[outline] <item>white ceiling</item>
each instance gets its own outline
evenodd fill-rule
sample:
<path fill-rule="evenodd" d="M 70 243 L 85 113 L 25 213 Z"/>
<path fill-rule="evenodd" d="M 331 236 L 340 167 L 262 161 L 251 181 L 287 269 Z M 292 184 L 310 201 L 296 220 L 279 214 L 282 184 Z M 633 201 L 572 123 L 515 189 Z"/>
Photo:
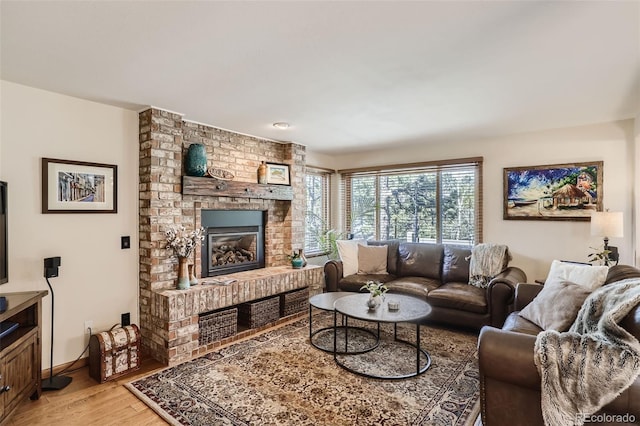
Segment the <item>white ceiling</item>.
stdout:
<path fill-rule="evenodd" d="M 502 1 L 498 2 L 302 1 L 215 2 L 211 1 L 141 1 L 31 2 L 2 0 L 1 5 L 1 79 L 136 110 L 151 105 L 185 114 L 186 119 L 265 138 L 302 143 L 315 152 L 328 154 L 436 141 L 472 140 L 506 134 L 630 118 L 639 112 L 640 63 L 640 1 L 582 2 Z M 284 132 L 270 126 L 274 121 L 290 121 L 292 127 Z"/>

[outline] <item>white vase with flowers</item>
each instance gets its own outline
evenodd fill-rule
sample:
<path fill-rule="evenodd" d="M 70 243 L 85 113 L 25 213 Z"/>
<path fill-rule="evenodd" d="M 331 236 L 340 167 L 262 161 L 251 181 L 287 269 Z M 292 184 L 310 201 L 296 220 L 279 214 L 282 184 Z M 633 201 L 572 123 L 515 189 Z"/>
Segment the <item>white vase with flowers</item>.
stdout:
<path fill-rule="evenodd" d="M 178 280 L 177 289 L 188 289 L 190 286 L 190 279 L 188 269 L 189 258 L 193 255 L 194 250 L 199 242 L 203 240 L 205 231 L 203 227 L 192 231 L 187 231 L 184 226 L 171 226 L 166 229 L 165 234 L 167 242 L 166 248 L 172 248 L 174 256 L 177 256 L 179 265 L 178 274 Z"/>

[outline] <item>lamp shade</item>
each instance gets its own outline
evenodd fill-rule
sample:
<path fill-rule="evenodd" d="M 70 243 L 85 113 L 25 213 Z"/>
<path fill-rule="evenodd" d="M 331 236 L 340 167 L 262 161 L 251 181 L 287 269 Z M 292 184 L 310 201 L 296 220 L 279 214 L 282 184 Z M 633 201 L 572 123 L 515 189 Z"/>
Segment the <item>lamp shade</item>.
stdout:
<path fill-rule="evenodd" d="M 616 238 L 623 237 L 623 216 L 622 212 L 592 212 L 591 221 L 591 236 L 608 237 L 612 237 Z"/>

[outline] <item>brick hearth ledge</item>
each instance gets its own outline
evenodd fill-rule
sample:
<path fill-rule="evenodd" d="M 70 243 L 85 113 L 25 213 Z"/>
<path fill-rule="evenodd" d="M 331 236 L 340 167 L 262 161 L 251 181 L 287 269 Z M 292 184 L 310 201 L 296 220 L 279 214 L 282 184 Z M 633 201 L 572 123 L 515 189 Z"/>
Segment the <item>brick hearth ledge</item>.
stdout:
<path fill-rule="evenodd" d="M 310 296 L 321 293 L 324 285 L 324 272 L 321 266 L 309 265 L 301 269 L 294 269 L 289 266 L 277 266 L 214 277 L 218 279 L 232 278 L 238 280 L 226 286 L 220 285 L 196 285 L 187 290 L 159 290 L 151 292 L 151 317 L 155 326 L 152 338 L 157 344 L 158 352 L 150 355 L 168 365 L 175 365 L 214 350 L 220 344 L 199 345 L 199 328 L 198 319 L 200 314 L 228 307 L 301 288 L 308 287 Z M 245 336 L 241 334 L 236 338 Z M 202 281 L 208 281 L 205 277 Z"/>

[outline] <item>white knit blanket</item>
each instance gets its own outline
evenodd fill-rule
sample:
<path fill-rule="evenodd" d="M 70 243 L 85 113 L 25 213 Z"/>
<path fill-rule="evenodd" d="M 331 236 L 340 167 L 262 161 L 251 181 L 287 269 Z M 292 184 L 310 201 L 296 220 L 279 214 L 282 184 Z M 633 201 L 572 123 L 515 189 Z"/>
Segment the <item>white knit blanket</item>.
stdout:
<path fill-rule="evenodd" d="M 469 284 L 482 288 L 486 288 L 494 277 L 506 269 L 511 258 L 507 245 L 503 245 L 488 243 L 483 243 L 473 247 L 471 253 L 469 269 Z"/>
<path fill-rule="evenodd" d="M 546 426 L 582 425 L 584 421 L 582 416 L 593 414 L 614 399 L 634 382 L 640 373 L 640 344 L 636 338 L 618 324 L 640 301 L 640 279 L 633 278 L 604 286 L 592 293 L 584 303 L 574 323 L 568 332 L 544 331 L 537 335 L 535 345 L 534 360 L 541 377 L 542 412 Z"/>

